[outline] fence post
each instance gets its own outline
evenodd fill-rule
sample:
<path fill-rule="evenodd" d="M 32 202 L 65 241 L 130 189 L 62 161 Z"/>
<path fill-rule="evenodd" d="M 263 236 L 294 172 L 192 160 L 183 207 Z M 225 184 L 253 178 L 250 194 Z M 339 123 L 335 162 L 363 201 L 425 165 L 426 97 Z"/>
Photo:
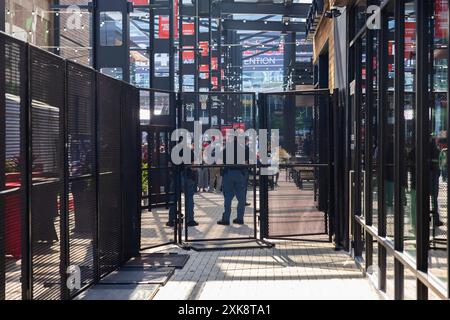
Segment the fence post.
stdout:
<path fill-rule="evenodd" d="M 62 129 L 64 142 L 63 159 L 63 194 L 61 197 L 61 223 L 60 227 L 61 237 L 60 241 L 61 253 L 60 271 L 61 275 L 61 296 L 63 300 L 68 300 L 70 297 L 70 293 L 67 284 L 67 272 L 69 264 L 69 230 L 68 215 L 69 181 L 69 170 L 68 147 L 68 114 L 67 110 L 68 100 L 68 83 L 67 79 L 68 71 L 68 65 L 66 59 L 64 62 L 64 103 L 62 112 L 59 113 L 63 115 L 63 124 Z"/>
<path fill-rule="evenodd" d="M 5 300 L 6 296 L 5 291 L 5 283 L 6 279 L 5 274 L 5 249 L 6 245 L 5 228 L 5 206 L 4 195 L 1 193 L 6 189 L 5 182 L 5 142 L 6 129 L 5 118 L 6 110 L 5 91 L 5 45 L 3 36 L 0 34 L 0 300 Z M 0 10 L 1 15 L 4 17 L 4 3 L 3 1 L 0 7 L 1 10 L 3 6 L 3 11 Z M 0 30 L 2 28 L 0 20 Z"/>
<path fill-rule="evenodd" d="M 95 225 L 93 238 L 94 238 L 93 250 L 94 268 L 94 284 L 97 284 L 100 280 L 100 270 L 99 247 L 99 150 L 98 127 L 98 107 L 99 103 L 98 80 L 98 73 L 94 73 L 93 89 L 94 99 L 94 107 L 95 111 L 94 122 L 94 132 L 93 130 L 94 138 L 95 150 L 94 155 L 95 159 L 94 160 L 95 163 L 93 173 L 95 181 L 96 204 L 95 213 Z"/>
<path fill-rule="evenodd" d="M 269 237 L 269 221 L 268 214 L 269 216 L 268 201 L 268 177 L 264 175 L 261 175 L 261 169 L 260 174 L 259 180 L 260 186 L 260 214 L 259 218 L 260 226 L 260 240 L 264 240 L 264 239 Z M 259 94 L 258 98 L 258 102 L 260 121 L 260 129 L 267 129 L 266 99 L 265 94 Z"/>

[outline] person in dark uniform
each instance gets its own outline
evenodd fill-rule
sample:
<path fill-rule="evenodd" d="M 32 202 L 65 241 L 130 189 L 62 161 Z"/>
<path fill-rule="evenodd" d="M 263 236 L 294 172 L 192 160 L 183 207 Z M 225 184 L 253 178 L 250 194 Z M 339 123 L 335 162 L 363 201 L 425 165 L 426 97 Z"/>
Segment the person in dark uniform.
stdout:
<path fill-rule="evenodd" d="M 232 164 L 226 163 L 227 165 L 223 171 L 223 183 L 224 205 L 224 211 L 222 219 L 217 222 L 217 224 L 226 226 L 230 225 L 231 207 L 233 198 L 236 197 L 238 201 L 237 214 L 237 218 L 233 220 L 234 224 L 244 225 L 244 218 L 246 202 L 248 172 L 248 168 L 239 166 L 238 159 L 238 150 L 244 150 L 245 154 L 245 164 L 248 164 L 249 158 L 249 148 L 245 145 L 238 145 L 238 141 L 237 137 L 234 137 L 234 160 Z M 227 157 L 227 148 L 224 149 L 224 160 L 226 161 Z"/>
<path fill-rule="evenodd" d="M 197 173 L 195 169 L 183 165 L 181 172 L 181 191 L 185 194 L 186 210 L 186 220 L 187 226 L 192 227 L 198 226 L 198 224 L 194 218 L 194 195 L 197 187 L 196 182 L 196 177 Z M 167 227 L 174 227 L 175 223 L 176 215 L 176 195 L 171 196 L 171 203 L 169 211 L 169 220 L 166 224 Z M 172 174 L 171 181 L 171 190 L 175 190 L 175 175 Z M 191 151 L 191 160 L 195 159 L 194 158 L 194 153 L 192 148 Z"/>
<path fill-rule="evenodd" d="M 304 156 L 308 159 L 309 163 L 311 161 L 313 161 L 313 141 L 312 137 L 310 133 L 308 133 L 303 143 L 303 150 Z"/>
<path fill-rule="evenodd" d="M 90 193 L 93 192 L 94 185 L 87 179 L 82 179 L 81 176 L 90 174 L 93 170 L 92 166 L 94 157 L 91 149 L 85 153 L 84 157 L 77 162 L 74 162 L 72 172 L 72 177 L 77 177 L 80 179 L 74 179 L 71 183 L 71 190 L 74 204 L 75 226 L 73 232 L 80 234 L 91 234 L 93 231 L 93 227 L 95 222 L 90 205 Z"/>
<path fill-rule="evenodd" d="M 432 209 L 432 214 L 434 222 L 434 227 L 439 227 L 443 225 L 442 221 L 440 220 L 438 199 L 439 193 L 439 187 L 440 173 L 441 175 L 439 164 L 440 150 L 438 146 L 435 138 L 432 138 L 430 145 L 430 157 L 431 155 L 430 164 L 430 190 Z"/>

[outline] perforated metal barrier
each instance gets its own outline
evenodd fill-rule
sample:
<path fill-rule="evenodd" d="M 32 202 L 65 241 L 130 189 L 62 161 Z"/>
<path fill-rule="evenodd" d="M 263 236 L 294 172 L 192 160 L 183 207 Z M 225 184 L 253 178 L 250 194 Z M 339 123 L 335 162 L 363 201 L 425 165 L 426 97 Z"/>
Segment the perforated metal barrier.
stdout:
<path fill-rule="evenodd" d="M 96 245 L 97 182 L 95 174 L 97 169 L 96 160 L 96 135 L 95 124 L 96 118 L 95 103 L 95 75 L 91 70 L 73 63 L 67 63 L 67 108 L 68 124 L 67 131 L 68 137 L 69 183 L 68 206 L 69 265 L 76 265 L 80 267 L 81 275 L 81 285 L 85 286 L 93 283 L 95 279 L 95 256 L 94 252 Z"/>
<path fill-rule="evenodd" d="M 332 211 L 332 157 L 329 151 L 332 143 L 331 134 L 330 96 L 328 90 L 313 90 L 311 91 L 297 91 L 261 94 L 260 100 L 261 104 L 260 112 L 263 116 L 262 127 L 268 130 L 269 134 L 276 129 L 279 133 L 279 147 L 271 152 L 278 152 L 280 167 L 276 175 L 267 177 L 266 186 L 262 191 L 262 197 L 268 211 L 266 216 L 267 220 L 262 222 L 265 237 L 272 238 L 291 238 L 322 235 L 327 234 L 329 229 L 329 218 Z"/>
<path fill-rule="evenodd" d="M 26 74 L 26 48 L 25 44 L 10 38 L 0 36 L 0 84 L 0 132 L 0 299 L 18 300 L 22 298 L 24 289 L 28 285 L 22 273 L 27 266 L 27 262 L 22 252 L 25 245 L 23 235 L 26 231 L 26 201 L 25 196 L 26 192 L 25 151 L 25 143 L 26 133 L 25 122 L 27 101 L 26 96 L 27 79 Z"/>
<path fill-rule="evenodd" d="M 100 74 L 92 69 L 73 63 L 0 33 L 0 299 L 69 299 L 119 266 L 139 251 L 139 160 L 140 156 L 139 121 L 139 91 L 132 86 Z M 81 288 L 77 282 L 79 276 L 81 281 Z"/>

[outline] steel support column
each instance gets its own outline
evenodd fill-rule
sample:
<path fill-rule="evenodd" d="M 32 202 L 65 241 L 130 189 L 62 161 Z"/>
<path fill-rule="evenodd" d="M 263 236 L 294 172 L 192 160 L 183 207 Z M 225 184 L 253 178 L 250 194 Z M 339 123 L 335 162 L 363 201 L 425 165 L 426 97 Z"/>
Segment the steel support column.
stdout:
<path fill-rule="evenodd" d="M 387 117 L 387 111 L 388 99 L 387 95 L 388 81 L 388 42 L 389 38 L 388 19 L 387 12 L 382 12 L 382 22 L 380 36 L 380 44 L 378 48 L 379 52 L 379 80 L 378 88 L 379 86 L 378 109 L 378 118 L 380 122 L 378 129 L 378 165 L 380 169 L 379 171 L 378 188 L 378 202 L 380 205 L 378 209 L 379 214 L 378 225 L 378 234 L 382 237 L 386 237 L 386 209 L 384 204 L 386 199 L 385 194 L 385 187 L 384 183 L 386 178 L 386 173 L 385 152 L 387 125 L 386 121 Z M 379 246 L 378 257 L 379 268 L 380 272 L 379 277 L 379 290 L 386 291 L 386 250 L 383 246 Z"/>
<path fill-rule="evenodd" d="M 429 215 L 430 211 L 429 188 L 429 165 L 428 160 L 430 156 L 429 141 L 429 96 L 428 92 L 429 60 L 429 35 L 428 22 L 430 17 L 429 12 L 429 5 L 428 1 L 415 1 L 417 45 L 416 89 L 416 128 L 417 132 L 416 137 L 416 175 L 417 197 L 416 201 L 417 215 L 417 270 L 427 273 L 428 267 L 429 230 L 430 226 Z M 428 289 L 419 279 L 417 282 L 417 300 L 428 300 Z"/>
<path fill-rule="evenodd" d="M 405 23 L 404 1 L 397 0 L 395 3 L 395 44 L 395 82 L 394 86 L 395 90 L 394 95 L 395 106 L 394 110 L 395 116 L 394 141 L 394 221 L 394 246 L 396 250 L 402 252 L 404 249 L 404 217 L 403 194 L 402 187 L 406 185 L 404 180 L 405 174 L 404 167 L 402 162 L 404 158 L 404 143 L 405 139 L 404 122 L 404 101 L 405 69 L 404 65 L 405 47 L 404 41 Z M 403 300 L 404 296 L 404 266 L 395 258 L 394 270 L 395 286 L 395 300 Z"/>
<path fill-rule="evenodd" d="M 361 154 L 362 150 L 361 149 L 361 126 L 362 122 L 361 115 L 361 111 L 363 107 L 363 101 L 362 97 L 363 93 L 362 89 L 363 85 L 362 73 L 363 67 L 363 62 L 362 58 L 364 53 L 362 44 L 363 38 L 360 38 L 355 44 L 355 55 L 356 59 L 355 64 L 355 93 L 353 101 L 354 101 L 354 122 L 352 126 L 354 125 L 355 144 L 353 161 L 354 179 L 353 183 L 354 185 L 354 189 L 352 203 L 353 210 L 351 219 L 362 216 L 361 199 L 361 179 L 362 181 L 361 163 L 362 159 Z M 354 253 L 355 257 L 362 257 L 362 229 L 360 225 L 356 223 L 352 223 L 353 227 L 353 231 Z"/>
<path fill-rule="evenodd" d="M 52 45 L 54 46 L 53 53 L 59 55 L 60 51 L 60 50 L 57 49 L 60 47 L 61 41 L 61 15 L 59 14 L 55 14 L 53 18 L 54 20 L 53 40 L 53 44 Z M 55 6 L 59 6 L 60 4 L 60 0 L 54 0 L 54 4 Z"/>
<path fill-rule="evenodd" d="M 115 1 L 105 0 L 94 0 L 93 11 L 93 17 L 94 35 L 93 54 L 94 68 L 99 71 L 103 68 L 122 68 L 122 79 L 126 82 L 130 82 L 130 63 L 129 52 L 130 50 L 129 43 L 130 34 L 129 29 L 129 13 L 132 7 L 131 3 L 126 0 L 119 0 Z M 106 12 L 120 12 L 122 17 L 121 45 L 115 46 L 102 44 L 102 33 L 104 24 L 101 23 L 101 14 Z"/>
<path fill-rule="evenodd" d="M 0 40 L 0 152 L 0 224 L 0 300 L 5 300 L 6 295 L 5 290 L 5 269 L 6 237 L 5 218 L 6 214 L 5 207 L 5 202 L 4 200 L 5 196 L 3 193 L 6 189 L 5 164 L 6 160 L 5 157 L 6 153 L 4 152 L 6 139 L 6 117 L 5 84 L 5 45 L 2 37 Z M 4 2 L 2 2 L 3 9 L 0 13 L 4 16 Z"/>
<path fill-rule="evenodd" d="M 293 90 L 293 76 L 295 72 L 296 52 L 296 33 L 289 33 L 285 35 L 284 48 L 284 90 Z"/>
<path fill-rule="evenodd" d="M 5 1 L 0 1 L 0 31 L 5 31 L 5 18 L 6 12 Z"/>

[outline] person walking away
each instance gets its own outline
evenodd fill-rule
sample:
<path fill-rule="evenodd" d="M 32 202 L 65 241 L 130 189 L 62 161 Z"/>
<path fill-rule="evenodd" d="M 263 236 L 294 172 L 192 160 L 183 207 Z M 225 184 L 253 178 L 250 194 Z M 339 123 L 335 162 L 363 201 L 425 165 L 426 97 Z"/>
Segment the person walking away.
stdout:
<path fill-rule="evenodd" d="M 233 220 L 233 223 L 240 225 L 244 225 L 244 218 L 246 202 L 246 196 L 248 173 L 248 168 L 246 167 L 239 166 L 238 161 L 238 150 L 244 150 L 245 154 L 245 164 L 248 164 L 249 156 L 249 148 L 245 145 L 238 145 L 238 140 L 235 136 L 233 145 L 234 149 L 234 160 L 232 164 L 226 163 L 227 165 L 223 171 L 223 183 L 224 205 L 224 212 L 221 220 L 218 221 L 217 224 L 226 226 L 230 225 L 231 207 L 233 198 L 236 197 L 238 201 L 237 212 L 237 218 Z M 227 148 L 224 149 L 224 159 L 227 160 Z"/>
<path fill-rule="evenodd" d="M 438 199 L 439 193 L 440 169 L 439 165 L 440 151 L 437 144 L 435 137 L 432 137 L 430 145 L 430 154 L 431 158 L 430 165 L 430 192 L 432 208 L 431 207 L 432 211 L 431 211 L 434 223 L 434 227 L 439 227 L 443 225 L 442 221 L 440 220 L 439 211 L 439 206 Z"/>
<path fill-rule="evenodd" d="M 181 170 L 181 191 L 185 194 L 186 219 L 186 223 L 188 227 L 194 227 L 200 225 L 195 221 L 194 210 L 194 195 L 197 187 L 196 182 L 197 169 L 191 168 L 184 163 Z M 176 215 L 176 199 L 177 195 L 175 193 L 171 198 L 171 203 L 169 211 L 169 220 L 166 225 L 168 227 L 174 227 L 175 223 Z M 172 175 L 171 184 L 171 190 L 175 190 L 175 175 Z M 191 162 L 194 158 L 193 147 L 191 150 Z"/>

